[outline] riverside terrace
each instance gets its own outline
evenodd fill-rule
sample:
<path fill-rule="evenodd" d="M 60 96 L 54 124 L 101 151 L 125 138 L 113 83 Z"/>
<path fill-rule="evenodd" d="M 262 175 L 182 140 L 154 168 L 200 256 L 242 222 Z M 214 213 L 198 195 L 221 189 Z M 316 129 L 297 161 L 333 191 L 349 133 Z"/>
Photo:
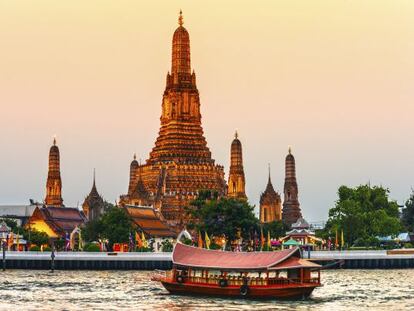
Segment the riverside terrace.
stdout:
<path fill-rule="evenodd" d="M 56 252 L 53 264 L 54 269 L 63 270 L 151 270 L 158 269 L 167 270 L 172 268 L 172 253 L 141 253 L 137 252 L 125 253 L 64 252 Z M 408 250 L 401 250 L 390 251 L 380 250 L 358 251 L 322 251 L 304 252 L 302 257 L 309 258 L 315 262 L 331 268 L 362 269 L 414 268 L 414 249 Z M 0 266 L 6 269 L 43 269 L 47 270 L 52 268 L 52 260 L 51 252 L 21 252 L 5 251 L 5 259 Z"/>

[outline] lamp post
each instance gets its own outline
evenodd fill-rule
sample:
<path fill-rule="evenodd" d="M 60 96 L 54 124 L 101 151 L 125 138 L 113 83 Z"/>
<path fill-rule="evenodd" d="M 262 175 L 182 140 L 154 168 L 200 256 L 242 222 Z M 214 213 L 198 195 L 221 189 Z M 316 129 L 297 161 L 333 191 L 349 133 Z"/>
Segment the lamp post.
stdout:
<path fill-rule="evenodd" d="M 1 243 L 2 245 L 2 270 L 5 271 L 6 269 L 6 241 L 4 240 L 3 239 Z"/>
<path fill-rule="evenodd" d="M 51 271 L 49 272 L 53 273 L 54 272 L 55 264 L 55 247 L 53 239 L 51 242 Z"/>

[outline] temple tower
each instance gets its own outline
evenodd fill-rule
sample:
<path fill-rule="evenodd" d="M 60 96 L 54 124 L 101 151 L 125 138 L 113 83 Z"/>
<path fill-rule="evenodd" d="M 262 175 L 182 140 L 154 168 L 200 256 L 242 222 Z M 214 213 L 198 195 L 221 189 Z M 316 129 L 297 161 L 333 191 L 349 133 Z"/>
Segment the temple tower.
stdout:
<path fill-rule="evenodd" d="M 128 194 L 130 195 L 133 191 L 135 187 L 137 182 L 138 170 L 139 165 L 136 159 L 136 154 L 134 154 L 133 159 L 133 160 L 130 165 L 130 177 L 129 181 Z"/>
<path fill-rule="evenodd" d="M 145 202 L 159 210 L 171 225 L 183 226 L 184 207 L 188 206 L 190 202 L 196 198 L 200 190 L 210 190 L 224 196 L 226 192 L 226 185 L 223 166 L 217 165 L 212 157 L 205 138 L 201 124 L 200 102 L 195 73 L 191 68 L 189 32 L 183 27 L 183 17 L 180 11 L 178 26 L 173 35 L 171 72 L 167 73 L 165 89 L 162 100 L 159 134 L 146 162 L 139 165 L 131 164 L 128 194 L 120 196 L 120 205 L 141 204 Z"/>
<path fill-rule="evenodd" d="M 104 212 L 104 201 L 102 197 L 98 192 L 96 186 L 95 175 L 95 171 L 94 171 L 92 188 L 89 194 L 85 199 L 82 205 L 82 209 L 83 209 L 85 215 L 89 221 L 92 221 L 98 219 Z"/>
<path fill-rule="evenodd" d="M 282 219 L 282 215 L 281 210 L 282 208 L 280 195 L 274 189 L 271 180 L 270 169 L 269 165 L 269 173 L 268 182 L 265 191 L 261 194 L 260 199 L 260 222 L 263 223 L 278 221 Z"/>
<path fill-rule="evenodd" d="M 295 159 L 291 152 L 291 148 L 289 148 L 289 152 L 286 157 L 285 164 L 285 173 L 284 194 L 284 198 L 282 218 L 284 222 L 290 226 L 302 217 L 300 206 L 298 199 L 298 189 L 296 177 Z"/>
<path fill-rule="evenodd" d="M 62 185 L 60 171 L 60 155 L 58 146 L 56 144 L 56 138 L 54 138 L 53 143 L 50 149 L 49 155 L 49 159 L 48 174 L 46 186 L 46 192 L 45 205 L 50 206 L 63 207 L 63 200 L 61 194 Z"/>
<path fill-rule="evenodd" d="M 230 169 L 228 183 L 228 197 L 240 199 L 247 199 L 245 192 L 245 178 L 243 165 L 242 150 L 242 144 L 238 138 L 238 134 L 236 130 L 234 139 L 231 145 L 231 150 Z"/>

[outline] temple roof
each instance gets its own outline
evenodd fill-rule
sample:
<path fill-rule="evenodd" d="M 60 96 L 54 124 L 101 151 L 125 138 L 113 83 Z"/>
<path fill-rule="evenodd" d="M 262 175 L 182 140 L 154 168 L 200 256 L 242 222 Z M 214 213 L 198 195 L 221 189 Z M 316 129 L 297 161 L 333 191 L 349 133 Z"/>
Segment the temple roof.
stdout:
<path fill-rule="evenodd" d="M 176 237 L 177 233 L 167 224 L 161 214 L 156 211 L 153 207 L 139 206 L 125 205 L 124 207 L 127 212 L 130 216 L 136 225 L 146 234 L 152 237 Z"/>
<path fill-rule="evenodd" d="M 291 225 L 292 229 L 307 229 L 311 226 L 309 224 L 304 218 L 300 217 L 296 222 Z"/>
<path fill-rule="evenodd" d="M 264 200 L 280 200 L 280 196 L 274 189 L 271 181 L 270 174 L 269 172 L 268 182 L 265 190 L 261 195 L 260 199 L 260 203 L 263 203 Z"/>
<path fill-rule="evenodd" d="M 296 268 L 306 265 L 300 262 L 300 253 L 298 248 L 272 252 L 233 252 L 217 250 L 210 250 L 188 246 L 177 242 L 173 252 L 173 264 L 180 266 L 202 268 L 228 270 L 251 270 L 255 271 L 259 270 Z M 315 267 L 319 267 L 319 265 L 315 265 Z"/>
<path fill-rule="evenodd" d="M 75 228 L 85 223 L 86 222 L 86 218 L 83 212 L 76 208 L 62 207 L 42 206 L 44 207 L 36 207 L 31 218 L 30 219 L 30 223 L 36 220 L 41 219 L 45 221 L 49 226 L 52 230 L 61 235 L 72 232 Z"/>

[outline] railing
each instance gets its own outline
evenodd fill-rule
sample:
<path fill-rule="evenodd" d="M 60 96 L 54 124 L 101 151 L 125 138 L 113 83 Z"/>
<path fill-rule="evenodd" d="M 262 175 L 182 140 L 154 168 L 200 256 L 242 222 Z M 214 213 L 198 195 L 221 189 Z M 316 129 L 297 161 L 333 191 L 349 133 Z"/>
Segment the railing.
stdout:
<path fill-rule="evenodd" d="M 258 278 L 247 278 L 247 284 L 253 286 L 281 285 L 296 284 L 307 283 L 318 284 L 320 279 L 316 278 L 308 278 L 303 280 L 303 283 L 300 278 L 262 278 L 256 277 Z M 200 284 L 207 284 L 218 285 L 221 279 L 226 279 L 228 286 L 240 286 L 245 284 L 245 280 L 241 277 L 232 277 L 232 276 L 225 278 L 221 276 L 197 277 L 187 277 L 184 279 L 188 282 Z M 167 278 L 169 277 L 167 274 Z"/>

